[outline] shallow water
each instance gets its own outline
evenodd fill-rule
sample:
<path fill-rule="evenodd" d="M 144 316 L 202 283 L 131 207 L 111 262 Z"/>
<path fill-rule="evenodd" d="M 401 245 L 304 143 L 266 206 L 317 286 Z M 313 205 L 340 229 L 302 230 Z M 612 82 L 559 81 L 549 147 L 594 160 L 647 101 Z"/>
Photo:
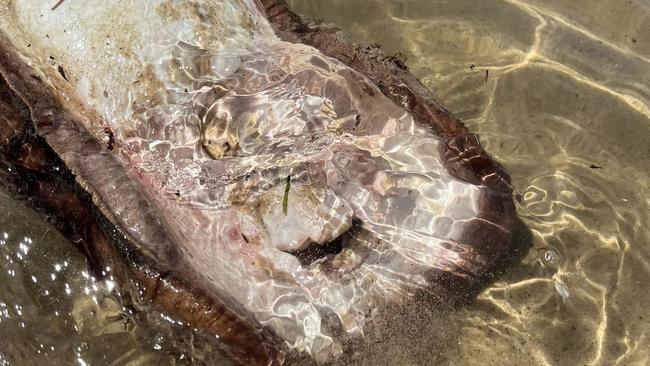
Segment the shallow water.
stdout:
<path fill-rule="evenodd" d="M 484 292 L 475 303 L 446 315 L 442 330 L 429 328 L 406 341 L 386 340 L 373 360 L 409 364 L 524 364 L 579 365 L 650 364 L 650 290 L 649 180 L 650 122 L 650 3 L 646 1 L 442 1 L 292 0 L 297 11 L 335 22 L 359 41 L 377 42 L 389 53 L 401 52 L 408 57 L 407 66 L 455 113 L 480 135 L 485 148 L 511 172 L 515 189 L 522 197 L 518 212 L 533 234 L 533 246 L 524 259 Z M 443 331 L 443 336 L 421 335 Z"/>
<path fill-rule="evenodd" d="M 407 66 L 480 136 L 488 151 L 509 170 L 521 199 L 519 213 L 535 239 L 526 256 L 468 306 L 456 309 L 429 309 L 418 303 L 396 315 L 392 324 L 378 324 L 358 353 L 344 357 L 340 363 L 425 365 L 434 364 L 644 364 L 650 362 L 648 331 L 650 324 L 648 221 L 648 161 L 650 125 L 650 6 L 647 2 L 581 1 L 447 1 L 293 0 L 297 10 L 336 22 L 357 39 L 380 43 L 389 53 L 402 52 L 408 57 Z M 59 364 L 149 364 L 222 363 L 209 340 L 176 326 L 164 314 L 134 315 L 124 310 L 109 281 L 95 281 L 86 271 L 84 259 L 40 217 L 3 194 L 0 198 L 0 348 L 0 365 Z M 142 316 L 159 320 L 143 321 Z"/>
<path fill-rule="evenodd" d="M 89 273 L 84 257 L 41 216 L 0 190 L 0 283 L 0 365 L 114 365 L 185 364 L 192 360 L 203 360 L 202 354 L 209 354 L 212 361 L 221 359 L 212 350 L 213 345 L 206 341 L 194 352 L 194 335 L 175 324 L 169 317 L 143 309 L 137 315 L 123 306 L 120 297 L 115 291 L 116 285 L 109 271 L 101 282 Z M 142 316 L 148 319 L 135 319 Z"/>

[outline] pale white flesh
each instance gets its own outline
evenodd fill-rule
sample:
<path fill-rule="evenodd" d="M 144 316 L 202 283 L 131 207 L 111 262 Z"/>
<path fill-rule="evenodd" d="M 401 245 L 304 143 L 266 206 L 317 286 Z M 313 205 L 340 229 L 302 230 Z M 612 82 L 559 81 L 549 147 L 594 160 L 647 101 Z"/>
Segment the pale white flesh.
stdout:
<path fill-rule="evenodd" d="M 68 0 L 52 11 L 53 1 L 0 0 L 1 30 L 69 106 L 97 115 L 86 128 L 101 139 L 103 127 L 115 131 L 115 153 L 145 188 L 194 270 L 206 280 L 202 285 L 227 298 L 229 303 L 286 341 L 290 347 L 308 352 L 323 362 L 340 352 L 340 345 L 329 329 L 339 327 L 349 334 L 361 333 L 372 309 L 379 303 L 404 299 L 415 290 L 429 285 L 425 275 L 431 269 L 444 270 L 459 261 L 459 252 L 473 250 L 458 241 L 467 222 L 477 219 L 480 188 L 449 176 L 439 157 L 439 139 L 386 97 L 363 76 L 307 46 L 280 42 L 251 0 L 130 0 L 126 1 Z M 303 266 L 291 252 L 332 241 L 351 228 L 354 216 L 363 223 L 338 255 Z M 214 128 L 215 153 L 208 154 L 200 137 L 207 127 Z M 285 197 L 286 177 L 291 175 L 291 187 Z M 61 65 L 68 80 L 64 80 L 57 69 Z M 324 320 L 331 313 L 338 321 Z M 130 230 L 138 231 L 137 221 Z"/>

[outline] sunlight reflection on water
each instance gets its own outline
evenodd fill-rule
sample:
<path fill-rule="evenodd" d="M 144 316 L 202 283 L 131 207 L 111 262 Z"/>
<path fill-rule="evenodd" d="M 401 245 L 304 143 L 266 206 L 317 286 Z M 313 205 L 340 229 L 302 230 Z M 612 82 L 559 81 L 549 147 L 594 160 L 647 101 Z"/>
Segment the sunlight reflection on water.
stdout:
<path fill-rule="evenodd" d="M 467 122 L 471 130 L 480 134 L 487 150 L 506 166 L 522 199 L 518 211 L 533 234 L 535 244 L 526 257 L 468 306 L 450 311 L 423 309 L 416 314 L 404 312 L 396 324 L 379 325 L 358 354 L 349 356 L 358 364 L 571 365 L 647 364 L 650 359 L 649 320 L 650 297 L 649 200 L 650 76 L 650 10 L 646 2 L 536 1 L 495 0 L 481 1 L 292 0 L 297 10 L 336 22 L 357 39 L 379 43 L 390 53 L 401 52 L 408 56 L 408 66 L 455 113 Z M 99 282 L 88 273 L 84 258 L 38 215 L 0 193 L 0 338 L 4 340 L 0 349 L 0 365 L 63 364 L 90 365 L 224 363 L 214 353 L 209 341 L 170 326 L 173 320 L 163 314 L 152 314 L 162 325 L 142 326 L 115 294 L 115 283 L 109 278 Z"/>
<path fill-rule="evenodd" d="M 408 58 L 407 65 L 455 113 L 465 120 L 471 130 L 478 132 L 486 149 L 510 171 L 516 191 L 522 196 L 518 212 L 534 235 L 534 246 L 521 263 L 512 268 L 473 304 L 450 314 L 444 337 L 409 337 L 406 347 L 397 340 L 419 325 L 410 324 L 369 348 L 361 363 L 388 362 L 403 364 L 534 364 L 575 365 L 646 364 L 650 361 L 648 331 L 650 256 L 648 225 L 649 164 L 647 158 L 650 130 L 650 7 L 644 1 L 528 1 L 506 0 L 472 1 L 334 1 L 294 0 L 290 2 L 300 12 L 333 21 L 358 40 L 380 43 L 388 53 L 403 52 Z"/>

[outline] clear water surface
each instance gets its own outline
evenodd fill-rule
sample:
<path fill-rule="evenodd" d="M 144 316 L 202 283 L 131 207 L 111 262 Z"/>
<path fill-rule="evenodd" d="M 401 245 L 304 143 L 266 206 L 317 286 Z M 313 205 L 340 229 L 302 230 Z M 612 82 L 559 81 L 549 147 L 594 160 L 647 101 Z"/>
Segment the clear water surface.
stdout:
<path fill-rule="evenodd" d="M 487 150 L 510 171 L 517 194 L 522 195 L 518 213 L 533 234 L 533 245 L 524 258 L 508 270 L 471 304 L 455 309 L 431 309 L 420 303 L 395 315 L 389 324 L 378 324 L 357 353 L 345 356 L 340 362 L 364 365 L 644 365 L 650 363 L 650 194 L 650 2 L 643 0 L 622 1 L 558 0 L 291 0 L 295 10 L 336 23 L 356 39 L 381 45 L 388 53 L 403 53 L 411 70 L 481 138 Z M 132 365 L 225 364 L 214 349 L 214 341 L 177 326 L 172 318 L 146 310 L 134 314 L 124 310 L 110 277 L 99 282 L 88 273 L 83 257 L 42 218 L 5 194 L 0 196 L 0 365 Z"/>

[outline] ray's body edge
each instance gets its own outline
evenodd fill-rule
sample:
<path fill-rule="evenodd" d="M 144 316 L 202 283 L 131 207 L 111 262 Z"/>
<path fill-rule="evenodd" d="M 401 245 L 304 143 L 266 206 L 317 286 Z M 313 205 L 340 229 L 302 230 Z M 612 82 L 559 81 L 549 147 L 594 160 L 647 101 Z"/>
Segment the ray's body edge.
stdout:
<path fill-rule="evenodd" d="M 513 247 L 513 234 L 521 225 L 516 213 L 510 174 L 484 150 L 477 135 L 469 132 L 463 122 L 444 107 L 437 99 L 408 69 L 398 58 L 387 55 L 377 46 L 369 45 L 353 40 L 336 26 L 294 13 L 285 0 L 255 0 L 270 22 L 280 39 L 290 42 L 306 44 L 335 59 L 365 76 L 377 86 L 391 101 L 406 109 L 419 123 L 431 127 L 434 133 L 441 138 L 440 151 L 445 167 L 452 176 L 466 182 L 491 188 L 492 194 L 483 191 L 479 198 L 479 216 L 484 216 L 495 225 L 487 228 L 468 227 L 460 241 L 469 243 L 478 249 L 476 258 L 466 258 L 470 266 L 482 266 L 475 271 L 478 276 L 466 272 L 460 264 L 456 271 L 432 271 L 431 275 L 440 286 L 441 296 L 464 298 L 472 297 L 481 288 L 484 275 Z"/>
<path fill-rule="evenodd" d="M 218 335 L 235 361 L 242 364 L 282 364 L 284 357 L 279 340 L 265 330 L 258 330 L 224 301 L 193 285 L 193 273 L 182 270 L 182 263 L 175 263 L 174 246 L 161 243 L 160 253 L 143 252 L 126 230 L 121 229 L 103 203 L 103 199 L 88 182 L 80 181 L 78 173 L 86 156 L 95 155 L 94 164 L 105 164 L 108 173 L 119 175 L 121 170 L 118 163 L 110 153 L 91 143 L 94 138 L 74 121 L 77 116 L 63 108 L 49 87 L 35 74 L 0 33 L 0 89 L 0 121 L 3 130 L 0 136 L 0 152 L 2 167 L 1 183 L 14 192 L 29 198 L 32 205 L 54 216 L 57 226 L 66 236 L 79 245 L 98 273 L 109 266 L 125 289 L 130 278 L 142 285 L 144 298 L 152 301 L 157 307 L 196 327 Z M 441 147 L 445 165 L 452 175 L 471 183 L 485 185 L 500 193 L 480 196 L 478 205 L 494 225 L 487 234 L 482 227 L 468 228 L 463 241 L 478 245 L 478 250 L 464 263 L 459 263 L 458 271 L 431 272 L 431 276 L 446 296 L 462 296 L 475 288 L 479 280 L 473 273 L 484 274 L 510 247 L 516 217 L 508 173 L 482 149 L 476 136 L 468 133 L 461 121 L 445 110 L 407 70 L 379 50 L 353 42 L 335 28 L 316 23 L 292 13 L 283 0 L 256 0 L 281 38 L 310 45 L 367 76 L 392 100 L 412 113 L 415 118 L 431 126 L 444 142 Z M 73 146 L 72 142 L 77 144 L 76 158 L 60 159 L 60 155 Z M 144 223 L 151 226 L 149 232 L 164 232 L 165 228 L 156 220 Z M 140 191 L 136 183 L 119 189 L 129 190 L 136 196 Z M 129 176 L 113 176 L 117 182 L 129 182 Z M 467 266 L 479 266 L 471 274 L 463 270 Z M 146 199 L 142 211 L 133 213 L 146 215 Z M 65 137 L 56 135 L 65 130 Z"/>
<path fill-rule="evenodd" d="M 192 285 L 195 279 L 191 271 L 184 270 L 181 263 L 174 263 L 175 255 L 168 252 L 163 260 L 156 260 L 151 253 L 143 252 L 126 230 L 118 226 L 99 195 L 88 182 L 81 181 L 75 172 L 79 167 L 70 168 L 70 162 L 61 159 L 56 147 L 66 149 L 60 145 L 70 143 L 72 138 L 92 139 L 88 132 L 74 123 L 76 117 L 64 109 L 38 78 L 31 75 L 29 70 L 0 33 L 0 122 L 2 129 L 0 136 L 0 185 L 20 199 L 24 199 L 33 208 L 46 214 L 58 230 L 74 244 L 87 258 L 92 271 L 100 278 L 110 271 L 120 285 L 120 293 L 129 304 L 135 301 L 153 303 L 159 311 L 172 314 L 179 320 L 220 337 L 220 347 L 238 364 L 266 365 L 283 363 L 284 354 L 277 345 L 280 341 L 263 329 L 257 329 L 221 300 Z M 118 176 L 121 171 L 116 160 L 90 143 L 78 146 L 81 159 L 93 153 L 103 157 L 99 163 Z M 48 141 L 50 123 L 70 130 L 66 140 Z M 121 188 L 130 189 L 134 194 L 142 194 L 136 184 Z M 155 230 L 165 230 L 156 222 L 146 222 Z M 129 178 L 114 176 L 117 180 Z"/>

